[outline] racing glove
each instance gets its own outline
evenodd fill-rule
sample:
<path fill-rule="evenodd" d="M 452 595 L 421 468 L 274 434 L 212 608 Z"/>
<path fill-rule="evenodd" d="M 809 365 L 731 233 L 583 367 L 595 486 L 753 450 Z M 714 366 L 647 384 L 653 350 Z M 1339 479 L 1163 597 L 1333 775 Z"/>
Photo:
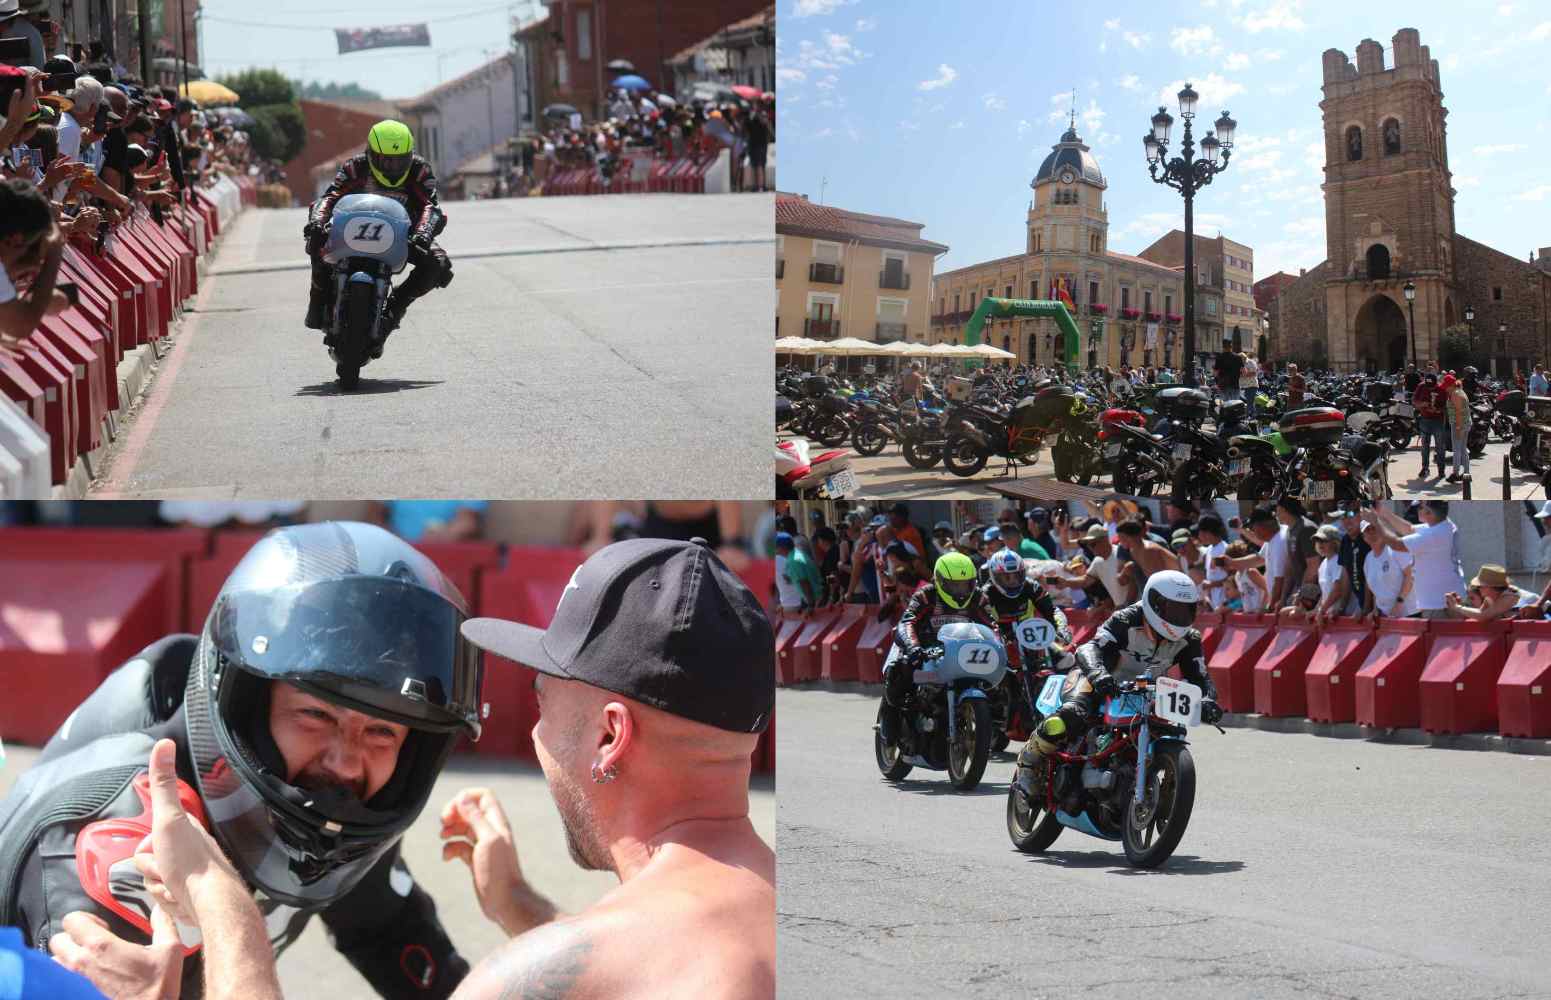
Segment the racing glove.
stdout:
<path fill-rule="evenodd" d="M 1095 694 L 1101 698 L 1114 697 L 1120 693 L 1119 684 L 1112 675 L 1106 673 L 1091 682 Z"/>
<path fill-rule="evenodd" d="M 1220 706 L 1212 699 L 1203 699 L 1200 704 L 1201 716 L 1202 723 L 1206 725 L 1216 725 L 1222 718 L 1224 713 Z"/>
<path fill-rule="evenodd" d="M 419 250 L 423 253 L 429 253 L 434 238 L 428 230 L 420 229 L 411 234 L 408 241 L 411 247 Z"/>

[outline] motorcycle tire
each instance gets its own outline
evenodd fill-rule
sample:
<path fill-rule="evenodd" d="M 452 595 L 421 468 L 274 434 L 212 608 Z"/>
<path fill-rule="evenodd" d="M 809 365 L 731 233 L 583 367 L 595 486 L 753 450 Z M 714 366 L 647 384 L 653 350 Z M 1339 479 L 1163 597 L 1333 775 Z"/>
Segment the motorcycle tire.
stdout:
<path fill-rule="evenodd" d="M 988 762 L 994 728 L 992 723 L 990 706 L 984 698 L 968 698 L 958 701 L 956 710 L 959 714 L 957 721 L 957 740 L 949 744 L 947 756 L 948 770 L 952 786 L 961 791 L 971 791 L 978 785 Z"/>
<path fill-rule="evenodd" d="M 1273 499 L 1276 491 L 1276 478 L 1262 469 L 1252 469 L 1239 484 L 1237 490 L 1237 500 L 1259 502 Z"/>
<path fill-rule="evenodd" d="M 1179 497 L 1200 502 L 1208 502 L 1214 497 L 1209 479 L 1192 466 L 1188 465 L 1176 470 L 1171 489 L 1170 497 Z"/>
<path fill-rule="evenodd" d="M 907 464 L 916 469 L 925 470 L 936 466 L 942 457 L 942 445 L 915 439 L 909 439 L 902 446 L 902 454 Z"/>
<path fill-rule="evenodd" d="M 1051 448 L 1051 456 L 1054 474 L 1055 478 L 1063 482 L 1075 482 L 1075 476 L 1072 449 L 1063 443 L 1059 442 Z"/>
<path fill-rule="evenodd" d="M 1413 437 L 1413 432 L 1405 427 L 1393 426 L 1388 429 L 1387 435 L 1392 453 L 1404 451 L 1409 448 Z"/>
<path fill-rule="evenodd" d="M 1188 825 L 1193 807 L 1196 783 L 1193 759 L 1187 747 L 1161 743 L 1155 746 L 1149 762 L 1148 790 L 1140 807 L 1134 801 L 1134 796 L 1128 792 L 1122 822 L 1122 845 L 1129 863 L 1137 868 L 1156 868 L 1163 864 L 1177 847 Z M 1160 820 L 1164 825 L 1160 832 L 1157 828 Z"/>
<path fill-rule="evenodd" d="M 821 444 L 829 448 L 838 448 L 844 446 L 851 435 L 851 427 L 848 422 L 837 415 L 818 421 L 814 429 L 813 437 Z"/>
<path fill-rule="evenodd" d="M 1114 492 L 1124 495 L 1142 497 L 1152 497 L 1154 490 L 1154 484 L 1151 480 L 1140 481 L 1135 478 L 1135 469 L 1129 465 L 1123 465 L 1116 468 L 1112 476 L 1112 484 Z"/>
<path fill-rule="evenodd" d="M 1055 815 L 1045 812 L 1042 803 L 1037 804 L 1031 803 L 1013 782 L 1009 789 L 1006 810 L 1006 824 L 1010 839 L 1017 850 L 1024 853 L 1038 853 L 1047 850 L 1059 836 L 1063 827 Z"/>
<path fill-rule="evenodd" d="M 888 438 L 874 423 L 864 423 L 856 427 L 852 435 L 852 448 L 859 454 L 865 457 L 872 457 L 882 452 L 888 443 Z"/>
<path fill-rule="evenodd" d="M 1486 425 L 1482 423 L 1477 423 L 1472 425 L 1467 437 L 1467 446 L 1471 459 L 1478 459 L 1482 457 L 1487 447 L 1489 435 Z"/>
<path fill-rule="evenodd" d="M 973 477 L 985 467 L 989 458 L 988 453 L 983 450 L 970 438 L 963 436 L 955 436 L 948 439 L 942 450 L 942 460 L 945 467 L 950 473 L 963 478 Z"/>
<path fill-rule="evenodd" d="M 913 769 L 913 765 L 903 760 L 903 756 L 898 746 L 885 743 L 881 731 L 883 711 L 886 705 L 880 700 L 874 732 L 875 755 L 878 767 L 884 779 L 893 782 L 901 781 Z"/>
<path fill-rule="evenodd" d="M 336 375 L 341 390 L 352 391 L 358 387 L 360 370 L 366 359 L 368 341 L 377 304 L 377 291 L 372 284 L 353 282 L 348 285 L 344 310 L 345 335 L 342 343 L 336 350 Z"/>

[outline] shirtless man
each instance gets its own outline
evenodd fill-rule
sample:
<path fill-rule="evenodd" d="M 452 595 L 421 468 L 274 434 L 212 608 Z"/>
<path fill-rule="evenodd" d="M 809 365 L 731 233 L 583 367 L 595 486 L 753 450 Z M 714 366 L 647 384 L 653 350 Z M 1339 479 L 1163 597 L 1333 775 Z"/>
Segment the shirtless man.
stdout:
<path fill-rule="evenodd" d="M 1147 579 L 1155 573 L 1178 568 L 1178 558 L 1166 547 L 1147 538 L 1144 522 L 1137 516 L 1121 522 L 1117 529 L 1117 546 L 1130 554 L 1131 561 L 1122 565 L 1122 578 L 1128 580 L 1136 593 L 1140 594 L 1145 587 Z"/>
<path fill-rule="evenodd" d="M 572 858 L 584 868 L 613 870 L 622 884 L 590 908 L 565 916 L 524 882 L 507 819 L 488 789 L 465 789 L 443 811 L 444 856 L 468 863 L 482 910 L 513 939 L 478 965 L 454 996 L 471 998 L 754 998 L 775 996 L 775 856 L 749 823 L 747 795 L 751 754 L 770 717 L 774 699 L 774 637 L 760 603 L 705 546 L 692 542 L 639 539 L 608 545 L 575 572 L 546 631 L 493 618 L 465 622 L 465 637 L 491 652 L 536 668 L 541 717 L 533 732 L 537 753 L 565 827 Z M 136 855 L 154 896 L 200 926 L 206 945 L 206 995 L 214 1000 L 276 1000 L 280 995 L 261 918 L 208 835 L 181 815 L 171 782 L 155 798 L 151 855 Z M 171 772 L 170 758 L 158 763 L 159 745 L 152 755 L 152 788 Z"/>

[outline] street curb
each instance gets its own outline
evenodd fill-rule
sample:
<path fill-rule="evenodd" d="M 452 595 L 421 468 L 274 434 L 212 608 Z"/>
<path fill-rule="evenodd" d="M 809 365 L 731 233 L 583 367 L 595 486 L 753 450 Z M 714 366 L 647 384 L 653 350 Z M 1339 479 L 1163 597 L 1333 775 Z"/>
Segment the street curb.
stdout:
<path fill-rule="evenodd" d="M 1494 733 L 1470 733 L 1462 734 L 1432 733 L 1416 728 L 1385 729 L 1348 722 L 1339 723 L 1321 722 L 1304 718 L 1267 716 L 1251 713 L 1225 713 L 1220 724 L 1227 728 L 1248 728 L 1268 732 L 1302 734 L 1335 739 L 1362 739 L 1370 742 L 1449 749 L 1498 752 L 1551 757 L 1551 739 L 1509 737 Z M 875 696 L 882 696 L 883 684 L 854 681 L 815 680 L 781 685 L 787 689 L 824 691 Z"/>

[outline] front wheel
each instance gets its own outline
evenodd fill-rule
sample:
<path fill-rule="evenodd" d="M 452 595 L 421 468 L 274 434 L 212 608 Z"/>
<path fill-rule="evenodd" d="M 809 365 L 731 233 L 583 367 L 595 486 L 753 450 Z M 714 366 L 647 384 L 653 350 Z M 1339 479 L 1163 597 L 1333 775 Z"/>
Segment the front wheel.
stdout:
<path fill-rule="evenodd" d="M 911 467 L 922 470 L 930 469 L 938 463 L 942 456 L 942 444 L 912 438 L 904 442 L 902 446 L 902 454 L 905 460 Z"/>
<path fill-rule="evenodd" d="M 882 734 L 882 719 L 886 705 L 880 700 L 874 732 L 875 754 L 878 767 L 884 779 L 893 782 L 901 781 L 913 769 L 913 765 L 903 760 L 903 755 L 897 745 L 886 743 Z"/>
<path fill-rule="evenodd" d="M 1470 427 L 1467 436 L 1467 447 L 1471 458 L 1478 459 L 1484 454 L 1488 443 L 1489 432 L 1486 423 L 1478 421 Z"/>
<path fill-rule="evenodd" d="M 859 454 L 866 457 L 874 456 L 882 452 L 889 440 L 876 423 L 865 423 L 856 427 L 852 436 L 852 447 Z"/>
<path fill-rule="evenodd" d="M 967 436 L 955 436 L 949 438 L 942 451 L 942 460 L 945 466 L 952 474 L 965 478 L 972 477 L 984 468 L 990 455 Z"/>
<path fill-rule="evenodd" d="M 851 427 L 845 419 L 837 415 L 833 415 L 827 418 L 820 417 L 816 422 L 812 436 L 823 445 L 830 448 L 837 448 L 843 446 L 851 433 Z"/>
<path fill-rule="evenodd" d="M 378 305 L 376 286 L 362 282 L 350 282 L 347 287 L 343 319 L 344 335 L 336 349 L 336 373 L 341 390 L 353 390 L 358 387 L 360 369 L 365 363 L 369 340 Z"/>
<path fill-rule="evenodd" d="M 1274 473 L 1266 469 L 1252 466 L 1250 471 L 1239 484 L 1237 490 L 1237 498 L 1241 501 L 1262 501 L 1272 499 L 1275 492 L 1276 478 Z"/>
<path fill-rule="evenodd" d="M 952 786 L 961 791 L 973 790 L 980 781 L 989 758 L 993 727 L 989 703 L 981 697 L 960 699 L 956 707 L 957 719 L 957 732 L 948 749 L 948 769 Z"/>
<path fill-rule="evenodd" d="M 1009 789 L 1006 811 L 1006 824 L 1010 839 L 1017 850 L 1026 853 L 1038 853 L 1047 850 L 1062 832 L 1062 825 L 1054 815 L 1043 810 L 1043 800 L 1036 802 L 1030 800 L 1018 787 L 1015 780 Z M 1042 767 L 1035 775 L 1033 782 L 1035 791 L 1043 795 L 1045 785 Z"/>
<path fill-rule="evenodd" d="M 1193 760 L 1187 747 L 1175 744 L 1155 745 L 1150 759 L 1142 803 L 1135 802 L 1134 789 L 1128 790 L 1123 820 L 1122 845 L 1128 860 L 1134 867 L 1155 868 L 1164 863 L 1177 847 L 1189 822 L 1195 793 L 1195 774 Z"/>

